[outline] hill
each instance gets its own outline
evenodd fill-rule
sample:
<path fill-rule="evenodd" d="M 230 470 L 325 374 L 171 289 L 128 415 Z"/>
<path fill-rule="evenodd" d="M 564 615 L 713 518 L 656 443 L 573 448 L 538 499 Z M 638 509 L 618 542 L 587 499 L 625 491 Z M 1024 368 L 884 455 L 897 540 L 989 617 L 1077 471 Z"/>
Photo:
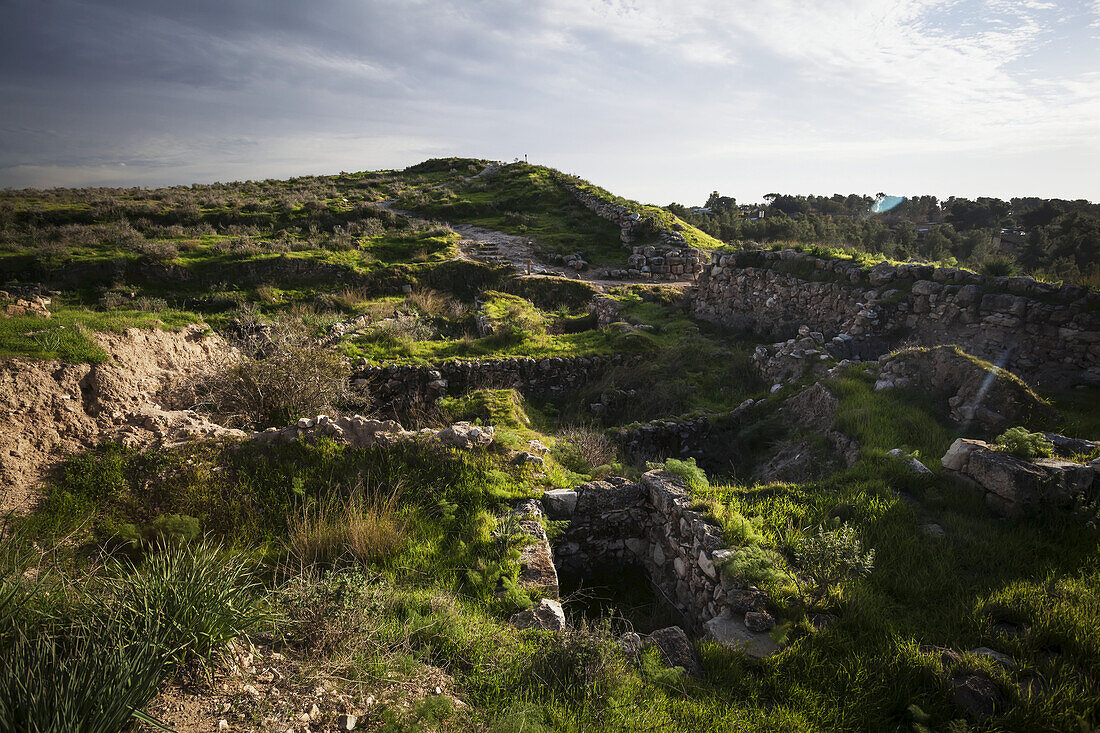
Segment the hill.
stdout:
<path fill-rule="evenodd" d="M 640 204 L 545 166 L 445 157 L 399 170 L 156 189 L 62 189 L 0 193 L 0 468 L 5 519 L 0 557 L 0 729 L 167 727 L 176 730 L 1092 730 L 1100 715 L 1100 534 L 1100 299 L 1086 288 L 829 246 L 724 244 L 708 234 L 707 215 Z"/>

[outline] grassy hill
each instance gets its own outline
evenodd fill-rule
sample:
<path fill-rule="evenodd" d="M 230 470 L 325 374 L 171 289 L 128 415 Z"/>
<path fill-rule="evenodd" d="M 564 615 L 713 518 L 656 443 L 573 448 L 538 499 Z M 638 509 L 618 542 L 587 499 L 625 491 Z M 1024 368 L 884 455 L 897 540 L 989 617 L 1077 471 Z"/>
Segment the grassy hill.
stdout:
<path fill-rule="evenodd" d="M 358 363 L 428 370 L 459 359 L 625 357 L 586 380 L 535 396 L 510 384 L 490 384 L 393 413 L 407 429 L 438 429 L 460 419 L 495 428 L 494 443 L 480 450 L 457 450 L 423 438 L 355 447 L 316 432 L 287 443 L 197 439 L 177 444 L 126 440 L 54 457 L 32 512 L 4 519 L 0 542 L 0 730 L 63 729 L 115 731 L 192 711 L 179 728 L 335 728 L 392 731 L 995 731 L 1094 730 L 1100 723 L 1100 539 L 1096 504 L 1013 519 L 996 519 L 943 471 L 938 459 L 962 430 L 932 396 L 904 389 L 876 390 L 875 365 L 849 363 L 821 379 L 836 405 L 827 431 L 791 418 L 792 399 L 814 384 L 809 377 L 770 391 L 752 364 L 756 338 L 692 320 L 682 289 L 645 282 L 608 284 L 530 276 L 460 258 L 453 222 L 530 236 L 544 253 L 580 253 L 592 263 L 623 263 L 619 229 L 580 204 L 567 185 L 630 209 L 703 249 L 719 243 L 675 217 L 543 166 L 444 157 L 405 169 L 159 189 L 68 189 L 0 192 L 0 288 L 14 298 L 46 293 L 52 318 L 23 314 L 0 319 L 0 386 L 16 384 L 23 359 L 102 364 L 111 358 L 94 333 L 204 323 L 244 351 L 184 385 L 188 405 L 212 420 L 260 431 L 324 413 L 372 412 L 374 394 L 357 394 L 347 377 Z M 714 526 L 747 593 L 764 590 L 780 653 L 760 660 L 707 640 L 692 640 L 702 670 L 694 678 L 652 649 L 628 654 L 619 636 L 655 623 L 647 583 L 629 568 L 607 567 L 607 578 L 564 602 L 572 625 L 565 633 L 518 628 L 508 620 L 542 596 L 521 583 L 521 558 L 532 542 L 508 515 L 513 502 L 610 476 L 638 480 L 650 459 L 690 481 L 690 516 Z M 116 384 L 97 372 L 39 410 L 8 393 L 2 428 L 53 425 Z M 1095 389 L 1047 397 L 1063 414 L 1025 427 L 1100 438 Z M 994 715 L 979 720 L 959 706 L 958 679 L 984 678 L 999 700 Z M 789 479 L 761 478 L 761 468 L 800 450 L 812 471 Z M 708 476 L 674 441 L 707 424 Z M 53 388 L 77 371 L 61 364 L 42 371 Z M 162 409 L 160 402 L 126 424 L 124 439 Z M 667 446 L 639 459 L 646 435 L 668 437 Z M 895 448 L 928 464 L 931 474 L 914 474 Z M 540 522 L 552 545 L 562 540 L 561 520 Z M 864 571 L 837 572 L 854 554 Z M 834 431 L 855 446 L 846 454 L 836 447 Z M 113 419 L 106 408 L 86 424 Z M 13 442 L 12 460 L 31 449 Z M 996 438 L 971 428 L 966 437 Z"/>

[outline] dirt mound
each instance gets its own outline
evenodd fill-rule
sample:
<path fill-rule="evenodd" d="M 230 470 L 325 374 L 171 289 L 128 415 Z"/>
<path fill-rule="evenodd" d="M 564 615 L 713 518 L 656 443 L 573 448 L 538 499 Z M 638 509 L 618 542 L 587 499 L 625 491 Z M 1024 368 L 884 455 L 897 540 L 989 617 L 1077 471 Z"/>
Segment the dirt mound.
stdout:
<path fill-rule="evenodd" d="M 110 362 L 94 365 L 12 359 L 0 363 L 0 511 L 25 511 L 32 506 L 44 474 L 64 454 L 82 450 L 105 441 L 119 441 L 131 446 L 170 445 L 198 437 L 243 436 L 239 431 L 227 430 L 186 409 L 192 396 L 184 386 L 192 377 L 210 368 L 218 355 L 233 347 L 201 326 L 191 326 L 177 332 L 131 329 L 121 334 L 95 334 L 96 341 L 111 356 Z"/>

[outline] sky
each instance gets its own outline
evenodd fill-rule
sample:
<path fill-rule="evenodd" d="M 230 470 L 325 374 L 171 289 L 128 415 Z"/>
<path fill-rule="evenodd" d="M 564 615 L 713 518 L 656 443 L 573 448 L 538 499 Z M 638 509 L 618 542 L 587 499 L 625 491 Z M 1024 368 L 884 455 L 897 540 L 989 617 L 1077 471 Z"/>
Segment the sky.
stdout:
<path fill-rule="evenodd" d="M 771 192 L 1013 197 L 1027 195 L 1100 201 L 1100 0 L 1038 2 L 1031 0 L 469 0 L 449 2 L 426 0 L 88 0 L 0 0 L 0 187 L 157 186 L 403 167 L 431 157 L 456 155 L 500 160 L 527 159 L 580 175 L 621 195 L 651 203 L 702 204 L 713 189 L 750 203 Z"/>

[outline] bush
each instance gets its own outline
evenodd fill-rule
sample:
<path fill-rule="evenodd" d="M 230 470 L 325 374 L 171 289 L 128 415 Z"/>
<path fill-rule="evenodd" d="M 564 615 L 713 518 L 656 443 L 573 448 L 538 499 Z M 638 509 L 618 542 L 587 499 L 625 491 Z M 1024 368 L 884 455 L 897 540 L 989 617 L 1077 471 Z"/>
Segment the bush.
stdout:
<path fill-rule="evenodd" d="M 788 576 L 783 559 L 776 551 L 757 545 L 747 545 L 738 549 L 723 568 L 731 575 L 759 585 L 774 586 L 786 583 Z"/>
<path fill-rule="evenodd" d="M 854 528 L 845 524 L 834 530 L 823 530 L 798 542 L 794 549 L 795 557 L 802 573 L 808 581 L 806 585 L 799 584 L 804 596 L 812 605 L 823 600 L 844 582 L 868 575 L 873 570 L 875 551 L 871 550 L 865 553 Z"/>
<path fill-rule="evenodd" d="M 1054 445 L 1041 433 L 1031 433 L 1025 428 L 1017 426 L 1009 429 L 996 438 L 995 444 L 997 449 L 1028 460 L 1033 460 L 1040 457 L 1048 457 L 1053 455 Z"/>
<path fill-rule="evenodd" d="M 689 489 L 696 491 L 701 491 L 709 488 L 709 482 L 704 471 L 696 465 L 695 457 L 684 460 L 670 458 L 661 463 L 647 462 L 647 470 L 664 470 L 680 477 L 685 481 Z"/>
<path fill-rule="evenodd" d="M 142 240 L 136 244 L 136 249 L 141 253 L 143 261 L 149 264 L 162 266 L 167 264 L 178 257 L 179 253 L 177 248 L 170 242 L 161 240 Z"/>
<path fill-rule="evenodd" d="M 345 563 L 367 564 L 386 559 L 398 553 L 408 541 L 405 523 L 397 514 L 397 491 L 384 500 L 366 500 L 360 492 L 348 498 L 329 496 L 302 510 L 300 514 L 288 517 L 290 555 L 302 565 L 318 565 L 332 567 Z"/>
<path fill-rule="evenodd" d="M 208 665 L 216 653 L 231 640 L 254 629 L 265 618 L 255 594 L 260 584 L 254 578 L 251 564 L 241 555 L 228 554 L 210 540 L 195 543 L 174 542 L 162 545 L 140 563 L 124 560 L 114 562 L 111 584 L 113 602 L 123 620 L 130 619 L 135 628 L 144 625 L 158 628 L 157 642 L 165 656 L 178 664 L 194 658 Z"/>
<path fill-rule="evenodd" d="M 553 453 L 556 459 L 569 469 L 578 473 L 590 474 L 597 468 L 615 463 L 617 458 L 617 449 L 604 433 L 588 427 L 574 427 L 563 431 Z"/>
<path fill-rule="evenodd" d="M 282 322 L 274 325 L 266 336 L 248 340 L 211 375 L 197 385 L 198 391 L 205 396 L 206 404 L 220 417 L 223 424 L 260 429 L 275 425 L 284 425 L 304 416 L 312 416 L 334 409 L 333 405 L 347 394 L 347 368 L 338 354 L 315 343 L 304 332 L 304 324 Z"/>

